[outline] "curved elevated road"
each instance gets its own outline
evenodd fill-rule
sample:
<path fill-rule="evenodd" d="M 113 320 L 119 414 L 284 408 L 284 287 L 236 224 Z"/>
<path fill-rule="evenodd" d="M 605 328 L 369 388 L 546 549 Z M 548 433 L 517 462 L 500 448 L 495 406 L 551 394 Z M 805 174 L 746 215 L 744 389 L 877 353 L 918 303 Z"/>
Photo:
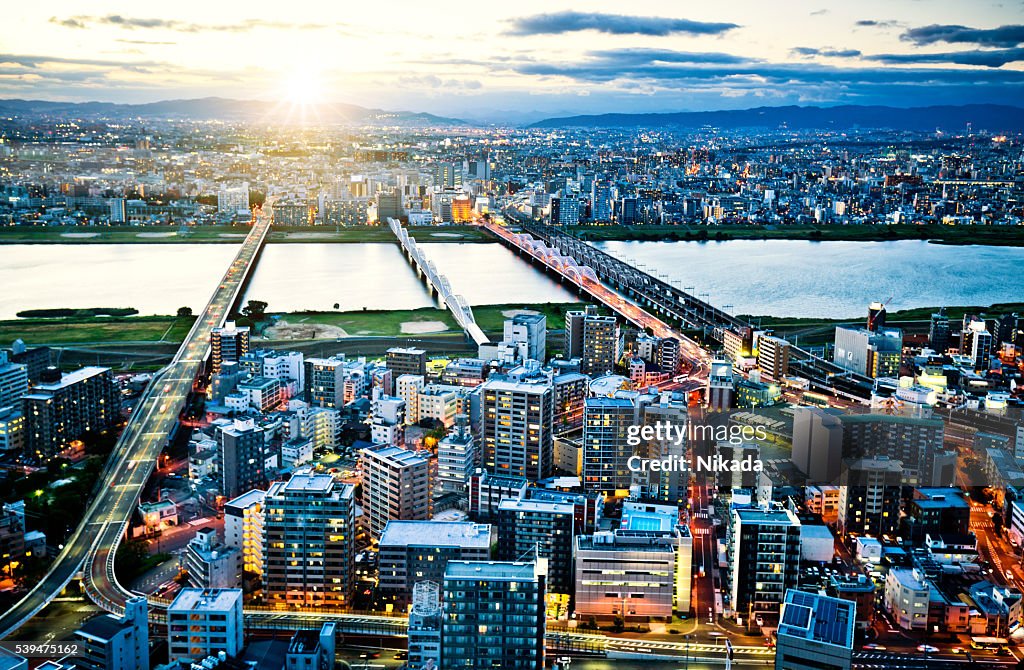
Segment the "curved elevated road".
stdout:
<path fill-rule="evenodd" d="M 123 611 L 124 600 L 131 594 L 116 582 L 113 575 L 113 557 L 125 531 L 125 527 L 183 406 L 206 355 L 211 329 L 222 325 L 239 294 L 252 263 L 265 240 L 271 223 L 270 217 L 260 214 L 218 287 L 170 364 L 155 376 L 120 437 L 100 478 L 102 488 L 85 510 L 77 528 L 65 544 L 46 576 L 15 606 L 0 616 L 0 637 L 7 637 L 58 595 L 83 566 L 87 594 L 104 609 L 117 613 Z"/>

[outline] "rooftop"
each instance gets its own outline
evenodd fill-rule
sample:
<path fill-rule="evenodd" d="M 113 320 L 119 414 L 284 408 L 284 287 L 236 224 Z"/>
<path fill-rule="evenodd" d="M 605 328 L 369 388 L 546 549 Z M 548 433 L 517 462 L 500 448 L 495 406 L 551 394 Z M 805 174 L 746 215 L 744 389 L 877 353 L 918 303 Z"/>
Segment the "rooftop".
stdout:
<path fill-rule="evenodd" d="M 738 508 L 733 511 L 742 523 L 755 524 L 766 524 L 790 526 L 793 525 L 800 525 L 798 520 L 792 512 L 786 509 L 778 508 Z"/>
<path fill-rule="evenodd" d="M 489 548 L 491 540 L 491 526 L 484 524 L 477 524 L 468 522 L 426 521 L 407 521 L 391 520 L 386 525 L 379 542 L 380 546 L 398 546 L 421 545 L 436 547 L 447 546 L 456 546 L 466 548 Z"/>
<path fill-rule="evenodd" d="M 494 581 L 537 581 L 537 571 L 535 563 L 529 562 L 448 561 L 445 572 L 445 580 L 452 579 L 484 579 Z"/>
<path fill-rule="evenodd" d="M 499 510 L 529 511 L 556 514 L 566 514 L 573 515 L 576 507 L 572 504 L 541 500 L 503 499 L 499 505 Z"/>
<path fill-rule="evenodd" d="M 174 611 L 194 610 L 220 612 L 227 611 L 235 607 L 241 608 L 242 596 L 242 589 L 208 589 L 186 588 L 181 590 L 168 609 Z"/>
<path fill-rule="evenodd" d="M 778 630 L 780 641 L 785 636 L 805 639 L 848 649 L 852 649 L 855 623 L 855 604 L 849 601 L 791 589 L 787 591 L 781 614 L 781 620 Z"/>
<path fill-rule="evenodd" d="M 111 368 L 92 366 L 87 366 L 72 372 L 64 374 L 58 382 L 36 384 L 33 388 L 33 395 L 42 392 L 59 390 L 93 377 L 109 372 Z"/>

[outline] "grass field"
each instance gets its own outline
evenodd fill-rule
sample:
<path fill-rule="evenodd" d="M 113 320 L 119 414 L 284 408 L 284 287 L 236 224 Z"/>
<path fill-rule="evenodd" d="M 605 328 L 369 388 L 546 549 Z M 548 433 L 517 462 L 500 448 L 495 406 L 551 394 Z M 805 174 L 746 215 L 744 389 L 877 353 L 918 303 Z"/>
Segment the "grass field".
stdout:
<path fill-rule="evenodd" d="M 159 225 L 141 227 L 113 226 L 34 227 L 20 226 L 0 227 L 0 244 L 58 243 L 63 244 L 114 244 L 134 243 L 157 244 L 190 243 L 215 243 L 238 244 L 249 229 L 246 225 L 172 226 Z M 341 228 L 330 226 L 310 226 L 306 227 L 273 227 L 268 241 L 276 243 L 308 243 L 312 242 L 341 243 L 393 242 L 395 238 L 388 228 L 383 226 L 365 226 Z M 495 240 L 479 227 L 461 225 L 412 227 L 408 231 L 420 242 L 491 242 Z"/>
<path fill-rule="evenodd" d="M 0 321 L 0 342 L 8 343 L 20 338 L 28 345 L 115 342 L 179 342 L 184 340 L 193 322 L 192 318 L 179 318 L 167 316 L 147 316 L 143 317 L 111 318 L 97 317 L 44 319 L 24 319 Z"/>
<path fill-rule="evenodd" d="M 946 313 L 951 322 L 961 320 L 965 314 L 984 314 L 990 318 L 996 317 L 1010 313 L 1024 313 L 1024 303 L 1001 303 L 989 306 L 954 306 L 946 308 Z M 753 318 L 759 318 L 762 327 L 805 327 L 840 324 L 863 320 L 859 317 L 836 319 L 784 317 L 762 316 Z M 938 307 L 927 307 L 887 312 L 887 323 L 929 322 L 932 314 L 938 311 Z M 748 315 L 742 318 L 749 319 L 753 317 Z"/>
<path fill-rule="evenodd" d="M 871 241 L 926 240 L 939 243 L 959 245 L 974 244 L 1005 246 L 1024 246 L 1024 226 L 953 226 L 930 224 L 926 225 L 859 225 L 837 226 L 782 225 L 772 226 L 738 225 L 707 226 L 691 225 L 613 226 L 579 226 L 569 229 L 588 241 L 622 240 L 629 241 L 668 241 L 679 240 L 702 241 L 723 241 L 735 239 L 794 239 L 824 241 Z"/>

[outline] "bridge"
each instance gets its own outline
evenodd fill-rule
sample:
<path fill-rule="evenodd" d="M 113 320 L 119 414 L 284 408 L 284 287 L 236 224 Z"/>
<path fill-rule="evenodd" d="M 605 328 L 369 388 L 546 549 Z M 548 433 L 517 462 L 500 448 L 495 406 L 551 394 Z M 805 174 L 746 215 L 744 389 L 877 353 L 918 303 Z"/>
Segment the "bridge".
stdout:
<path fill-rule="evenodd" d="M 106 611 L 122 614 L 126 600 L 133 594 L 118 583 L 114 571 L 114 557 L 132 513 L 186 401 L 208 353 L 211 330 L 222 325 L 239 298 L 256 259 L 265 242 L 271 223 L 270 217 L 258 212 L 251 229 L 221 281 L 169 365 L 156 374 L 134 410 L 114 448 L 99 479 L 101 487 L 85 510 L 81 520 L 46 574 L 26 596 L 0 617 L 0 638 L 9 636 L 59 594 L 82 568 L 87 595 Z"/>
<path fill-rule="evenodd" d="M 416 241 L 396 218 L 388 218 L 388 225 L 398 242 L 404 255 L 418 275 L 424 282 L 432 296 L 436 297 L 441 307 L 449 310 L 458 324 L 477 345 L 488 344 L 489 339 L 477 324 L 470 305 L 463 296 L 455 293 L 447 277 L 439 272 L 433 262 L 428 260 Z"/>
<path fill-rule="evenodd" d="M 676 339 L 680 344 L 680 351 L 692 366 L 690 377 L 695 380 L 705 379 L 709 371 L 709 354 L 702 346 L 647 310 L 642 300 L 632 300 L 607 286 L 595 269 L 555 246 L 549 246 L 546 240 L 536 238 L 529 232 L 516 233 L 489 219 L 483 219 L 478 223 L 509 246 L 533 259 L 575 286 L 581 291 L 608 307 L 628 321 L 642 328 L 649 329 L 656 337 Z"/>
<path fill-rule="evenodd" d="M 592 279 L 606 284 L 652 313 L 685 329 L 700 330 L 709 339 L 722 343 L 726 330 L 735 332 L 745 329 L 754 329 L 753 325 L 714 306 L 688 292 L 637 268 L 559 229 L 528 218 L 512 209 L 505 212 L 531 240 L 548 265 L 558 254 L 560 264 L 587 268 Z M 790 359 L 794 371 L 808 378 L 816 388 L 859 402 L 869 399 L 874 380 L 869 377 L 854 373 L 805 349 L 790 345 Z M 503 228 L 490 224 L 488 229 Z"/>

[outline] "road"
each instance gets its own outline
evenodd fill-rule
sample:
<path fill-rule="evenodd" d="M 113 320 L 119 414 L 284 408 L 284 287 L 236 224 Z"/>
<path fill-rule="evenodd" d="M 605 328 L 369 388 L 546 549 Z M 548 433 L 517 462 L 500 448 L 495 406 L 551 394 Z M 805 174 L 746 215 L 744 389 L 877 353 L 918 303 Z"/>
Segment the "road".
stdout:
<path fill-rule="evenodd" d="M 119 612 L 130 593 L 117 583 L 113 575 L 113 558 L 131 514 L 175 425 L 208 350 L 211 330 L 225 321 L 243 283 L 249 267 L 264 241 L 271 222 L 269 217 L 260 214 L 213 295 L 169 365 L 156 375 L 131 416 L 100 477 L 103 487 L 86 509 L 80 522 L 47 574 L 23 599 L 0 617 L 0 637 L 8 636 L 62 591 L 83 565 L 86 591 L 95 602 L 108 611 Z"/>

